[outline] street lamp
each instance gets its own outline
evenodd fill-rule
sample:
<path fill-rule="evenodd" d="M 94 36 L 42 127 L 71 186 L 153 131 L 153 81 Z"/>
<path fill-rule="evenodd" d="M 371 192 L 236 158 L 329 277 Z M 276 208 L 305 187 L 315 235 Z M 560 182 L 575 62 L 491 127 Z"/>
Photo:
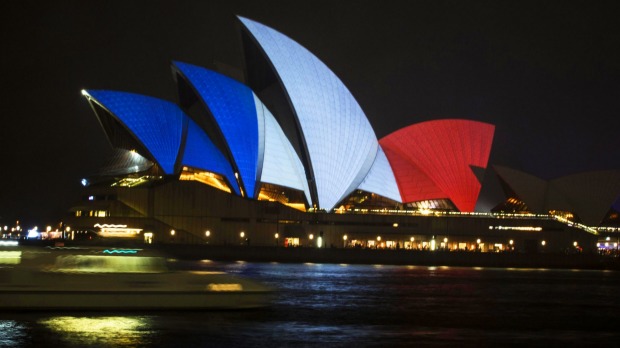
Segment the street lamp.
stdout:
<path fill-rule="evenodd" d="M 413 249 L 414 247 L 412 246 L 414 246 L 413 242 L 414 244 L 415 239 L 414 237 L 410 237 L 410 249 L 414 250 Z"/>
<path fill-rule="evenodd" d="M 209 238 L 211 234 L 210 230 L 206 230 L 205 233 L 206 243 L 209 244 Z"/>
<path fill-rule="evenodd" d="M 274 235 L 275 239 L 275 245 L 278 246 L 279 233 L 275 233 Z"/>
<path fill-rule="evenodd" d="M 347 237 L 346 233 L 344 236 L 343 234 L 343 247 L 346 248 L 347 244 L 348 235 Z"/>

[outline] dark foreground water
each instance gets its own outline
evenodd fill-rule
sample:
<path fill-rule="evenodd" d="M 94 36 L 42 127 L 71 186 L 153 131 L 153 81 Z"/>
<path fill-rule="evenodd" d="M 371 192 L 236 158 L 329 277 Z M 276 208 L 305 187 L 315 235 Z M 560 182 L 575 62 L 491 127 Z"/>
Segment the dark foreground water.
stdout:
<path fill-rule="evenodd" d="M 609 271 L 486 269 L 475 268 L 306 264 L 232 263 L 192 263 L 184 266 L 222 270 L 263 281 L 279 290 L 271 308 L 247 311 L 126 313 L 0 313 L 0 346 L 15 347 L 340 347 L 448 346 L 459 347 L 551 346 L 614 347 L 620 346 L 620 273 Z"/>

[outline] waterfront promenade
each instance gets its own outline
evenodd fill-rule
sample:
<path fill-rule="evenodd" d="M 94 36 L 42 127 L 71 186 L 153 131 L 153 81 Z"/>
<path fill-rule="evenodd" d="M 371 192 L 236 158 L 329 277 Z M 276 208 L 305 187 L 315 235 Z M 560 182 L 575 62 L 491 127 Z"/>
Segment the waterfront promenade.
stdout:
<path fill-rule="evenodd" d="M 26 248 L 36 247 L 72 250 L 76 248 L 99 249 L 127 248 L 138 249 L 176 259 L 192 261 L 207 260 L 229 262 L 241 261 L 250 262 L 354 264 L 365 264 L 429 266 L 516 268 L 529 268 L 613 270 L 620 271 L 620 258 L 616 256 L 605 256 L 593 253 L 575 253 L 571 254 L 559 253 L 485 252 L 450 251 L 437 250 L 433 251 L 399 249 L 329 248 L 266 246 L 227 245 L 169 244 L 143 244 L 132 241 L 118 241 L 78 242 L 65 241 L 61 246 L 55 243 L 41 241 L 37 242 L 22 243 Z"/>
<path fill-rule="evenodd" d="M 599 269 L 620 270 L 620 261 L 618 257 L 604 256 L 596 254 L 581 254 L 539 253 L 531 254 L 512 252 L 501 253 L 475 252 L 422 251 L 382 249 L 325 248 L 298 247 L 294 248 L 273 247 L 230 246 L 188 245 L 167 245 L 154 246 L 160 251 L 175 258 L 190 260 L 265 262 L 300 263 L 370 264 L 399 265 L 442 266 L 520 268 L 555 268 L 578 269 Z"/>

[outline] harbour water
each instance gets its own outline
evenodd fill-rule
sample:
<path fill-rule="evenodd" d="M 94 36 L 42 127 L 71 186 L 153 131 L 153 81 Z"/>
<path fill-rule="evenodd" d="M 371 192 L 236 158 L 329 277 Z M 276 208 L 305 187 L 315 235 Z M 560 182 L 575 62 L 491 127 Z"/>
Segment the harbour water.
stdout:
<path fill-rule="evenodd" d="M 179 262 L 178 268 L 220 270 L 256 279 L 277 289 L 272 306 L 259 310 L 125 313 L 121 312 L 0 312 L 0 346 L 14 347 L 343 347 L 455 346 L 459 347 L 542 346 L 617 346 L 620 339 L 620 273 L 615 271 L 588 270 L 483 268 L 408 266 L 219 262 Z"/>

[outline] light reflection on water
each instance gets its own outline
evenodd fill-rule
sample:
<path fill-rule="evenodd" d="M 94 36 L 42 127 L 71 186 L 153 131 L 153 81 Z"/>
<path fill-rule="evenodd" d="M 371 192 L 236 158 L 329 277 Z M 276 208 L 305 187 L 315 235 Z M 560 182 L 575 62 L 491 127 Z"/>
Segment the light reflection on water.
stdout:
<path fill-rule="evenodd" d="M 53 334 L 66 344 L 86 346 L 99 343 L 112 346 L 134 346 L 146 343 L 149 337 L 152 333 L 150 319 L 149 317 L 139 317 L 109 316 L 93 317 L 57 316 L 39 320 L 38 323 L 49 330 Z"/>
<path fill-rule="evenodd" d="M 471 268 L 410 266 L 320 264 L 180 262 L 179 267 L 203 270 L 222 271 L 257 279 L 278 289 L 273 305 L 266 309 L 247 311 L 117 313 L 0 313 L 0 345 L 16 347 L 44 346 L 73 347 L 237 347 L 328 346 L 332 347 L 367 346 L 453 345 L 458 346 L 587 346 L 614 345 L 620 337 L 615 323 L 620 319 L 620 304 L 617 298 L 620 288 L 619 272 L 560 270 Z"/>

